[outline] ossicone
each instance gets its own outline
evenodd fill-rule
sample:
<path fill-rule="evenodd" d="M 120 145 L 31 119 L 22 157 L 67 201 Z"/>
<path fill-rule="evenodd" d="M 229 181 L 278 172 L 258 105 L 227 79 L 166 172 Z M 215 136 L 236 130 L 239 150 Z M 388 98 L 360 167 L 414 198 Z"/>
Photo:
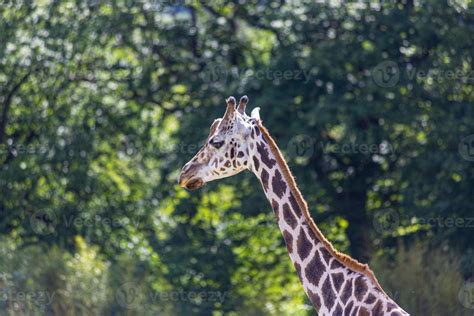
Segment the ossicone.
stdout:
<path fill-rule="evenodd" d="M 245 109 L 247 104 L 249 100 L 247 96 L 245 95 L 243 96 L 242 96 L 239 102 L 238 108 L 238 112 L 242 114 L 245 114 Z"/>
<path fill-rule="evenodd" d="M 234 97 L 232 96 L 231 96 L 226 99 L 227 107 L 226 111 L 224 115 L 223 120 L 226 121 L 230 120 L 235 110 L 236 101 Z"/>

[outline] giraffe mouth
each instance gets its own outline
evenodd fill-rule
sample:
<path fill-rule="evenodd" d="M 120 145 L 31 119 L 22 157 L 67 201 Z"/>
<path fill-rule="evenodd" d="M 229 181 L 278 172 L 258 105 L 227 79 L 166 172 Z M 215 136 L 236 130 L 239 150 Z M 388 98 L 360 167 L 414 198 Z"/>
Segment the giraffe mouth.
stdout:
<path fill-rule="evenodd" d="M 200 188 L 204 185 L 204 181 L 200 178 L 192 178 L 190 179 L 184 183 L 184 187 L 189 190 L 195 190 Z"/>

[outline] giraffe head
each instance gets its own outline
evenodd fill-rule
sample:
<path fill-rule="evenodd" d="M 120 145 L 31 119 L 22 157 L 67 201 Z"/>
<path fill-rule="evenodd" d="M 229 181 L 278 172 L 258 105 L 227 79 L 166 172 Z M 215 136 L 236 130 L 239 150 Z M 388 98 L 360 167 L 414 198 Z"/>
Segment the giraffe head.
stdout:
<path fill-rule="evenodd" d="M 226 100 L 227 104 L 227 108 L 223 117 L 215 120 L 211 125 L 209 135 L 205 144 L 188 163 L 185 164 L 181 171 L 179 178 L 179 184 L 183 187 L 193 190 L 201 187 L 206 183 L 214 180 L 231 176 L 250 168 L 249 144 L 251 137 L 252 127 L 259 119 L 258 108 L 254 109 L 250 117 L 245 114 L 245 108 L 248 102 L 247 96 L 243 96 L 237 107 L 235 98 L 231 96 Z"/>

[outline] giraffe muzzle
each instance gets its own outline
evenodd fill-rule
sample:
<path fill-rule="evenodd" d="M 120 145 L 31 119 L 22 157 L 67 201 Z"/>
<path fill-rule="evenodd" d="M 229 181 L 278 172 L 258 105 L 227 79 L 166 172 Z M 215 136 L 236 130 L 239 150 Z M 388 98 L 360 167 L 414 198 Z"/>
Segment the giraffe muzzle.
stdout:
<path fill-rule="evenodd" d="M 204 181 L 200 178 L 181 178 L 180 176 L 179 184 L 180 186 L 189 190 L 195 190 L 200 188 L 204 185 Z"/>
<path fill-rule="evenodd" d="M 195 175 L 198 173 L 198 172 L 201 165 L 196 163 L 192 161 L 190 161 L 183 167 L 179 176 L 179 181 L 178 181 L 180 186 L 189 190 L 195 190 L 201 188 L 204 184 L 204 180 L 200 177 Z"/>

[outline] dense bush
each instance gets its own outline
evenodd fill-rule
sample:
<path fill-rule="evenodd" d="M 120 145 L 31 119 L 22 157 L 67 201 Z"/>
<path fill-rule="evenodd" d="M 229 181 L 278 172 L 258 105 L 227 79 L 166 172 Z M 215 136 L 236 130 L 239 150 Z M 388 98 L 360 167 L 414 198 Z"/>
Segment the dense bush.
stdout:
<path fill-rule="evenodd" d="M 473 313 L 453 297 L 457 286 L 473 277 L 474 118 L 472 72 L 474 51 L 472 1 L 423 1 L 401 0 L 373 1 L 302 1 L 10 0 L 0 1 L 0 266 L 1 314 L 35 314 L 288 315 L 314 314 L 300 286 L 268 204 L 256 179 L 248 173 L 207 185 L 200 191 L 189 193 L 176 185 L 179 170 L 201 146 L 212 120 L 223 115 L 225 96 L 249 94 L 249 107 L 260 106 L 262 120 L 280 146 L 322 232 L 341 250 L 364 262 L 372 259 L 380 278 L 407 310 L 424 315 Z M 420 247 L 399 249 L 399 243 L 408 245 L 423 239 L 430 251 Z M 54 293 L 50 304 L 39 304 Z"/>
<path fill-rule="evenodd" d="M 472 315 L 470 311 L 463 306 L 459 296 L 464 284 L 463 276 L 460 269 L 459 255 L 452 252 L 449 248 L 431 249 L 425 243 L 417 242 L 408 247 L 401 245 L 393 255 L 374 259 L 372 263 L 372 268 L 376 273 L 379 281 L 388 294 L 392 297 L 412 315 L 431 315 L 435 316 L 456 315 Z"/>

